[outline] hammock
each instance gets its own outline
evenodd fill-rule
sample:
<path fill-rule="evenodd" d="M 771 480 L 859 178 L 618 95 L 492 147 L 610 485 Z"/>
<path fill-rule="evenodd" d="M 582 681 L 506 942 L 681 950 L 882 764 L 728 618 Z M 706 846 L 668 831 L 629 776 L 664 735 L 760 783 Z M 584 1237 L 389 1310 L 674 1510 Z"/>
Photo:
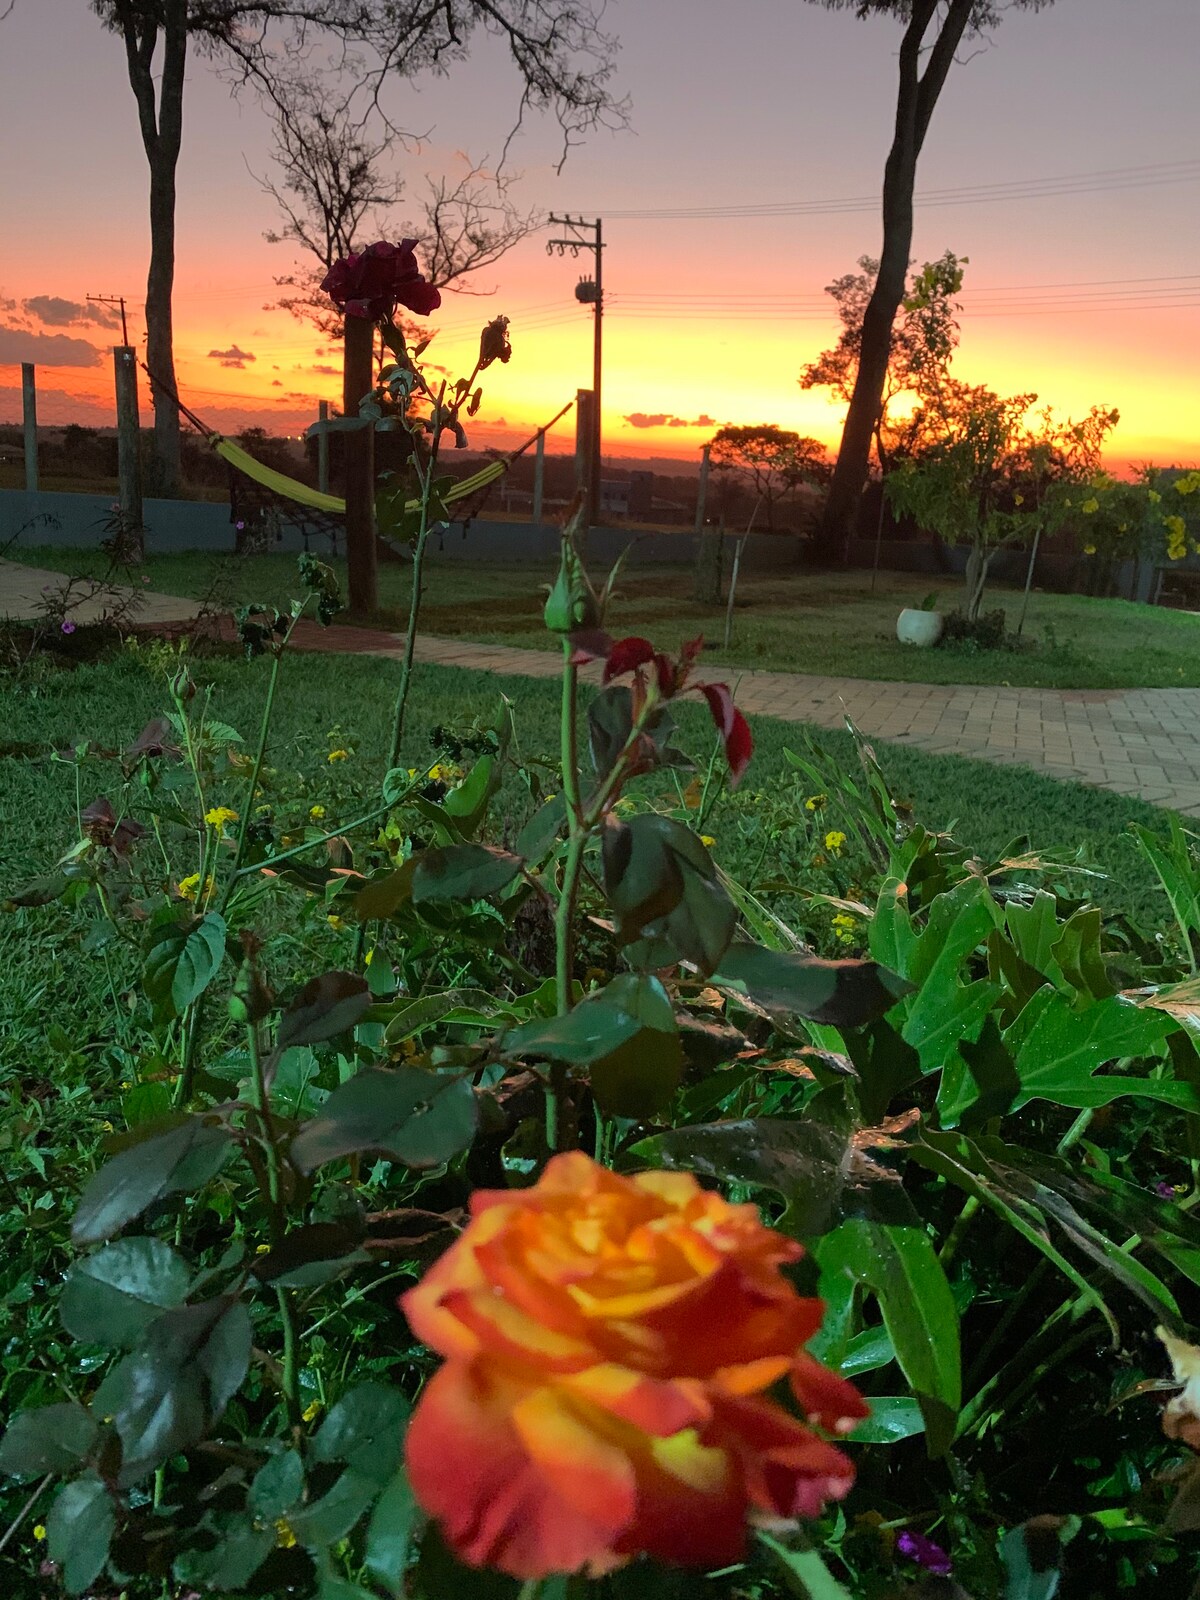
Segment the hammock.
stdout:
<path fill-rule="evenodd" d="M 158 381 L 145 363 L 140 363 L 154 386 L 166 393 L 186 419 L 205 437 L 211 448 L 231 466 L 276 496 L 323 515 L 340 518 L 345 516 L 346 504 L 343 498 L 324 493 L 300 481 L 264 465 L 243 448 L 205 425 L 168 386 Z M 481 493 L 506 472 L 510 465 L 566 414 L 573 402 L 568 402 L 553 419 L 517 449 L 492 461 L 471 476 L 454 484 L 442 498 L 448 503 L 460 501 Z M 406 510 L 418 510 L 421 503 L 419 499 L 406 501 Z"/>

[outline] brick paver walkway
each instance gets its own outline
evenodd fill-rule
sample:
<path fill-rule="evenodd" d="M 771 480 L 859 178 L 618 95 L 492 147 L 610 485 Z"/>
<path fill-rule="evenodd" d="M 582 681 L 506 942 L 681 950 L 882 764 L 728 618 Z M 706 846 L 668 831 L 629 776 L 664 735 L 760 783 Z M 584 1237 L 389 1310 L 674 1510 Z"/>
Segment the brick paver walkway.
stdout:
<path fill-rule="evenodd" d="M 828 728 L 841 727 L 847 716 L 870 737 L 910 744 L 929 751 L 1034 768 L 1049 775 L 1107 789 L 1200 817 L 1200 689 L 1060 690 L 980 686 L 938 686 L 722 668 L 713 663 L 708 674 L 735 682 L 738 704 L 744 711 Z M 560 659 L 552 652 L 424 636 L 418 639 L 417 660 L 434 664 L 531 677 L 556 677 Z M 314 624 L 295 640 L 302 648 L 346 650 L 398 657 L 403 649 L 397 636 L 345 627 L 321 630 Z"/>
<path fill-rule="evenodd" d="M 983 686 L 936 686 L 722 668 L 714 664 L 710 673 L 736 683 L 738 704 L 747 712 L 829 728 L 840 727 L 847 716 L 869 737 L 914 745 L 924 750 L 1034 768 L 1051 776 L 1097 786 L 1200 817 L 1200 689 L 1073 691 Z M 558 676 L 559 658 L 549 652 L 423 636 L 416 647 L 419 661 L 494 673 L 543 678 Z M 400 657 L 403 639 L 392 633 L 341 626 L 326 629 L 304 621 L 293 639 L 303 649 Z M 0 616 L 36 616 L 44 584 L 61 582 L 61 575 L 0 560 Z M 179 621 L 196 615 L 195 601 L 147 591 L 138 625 Z"/>

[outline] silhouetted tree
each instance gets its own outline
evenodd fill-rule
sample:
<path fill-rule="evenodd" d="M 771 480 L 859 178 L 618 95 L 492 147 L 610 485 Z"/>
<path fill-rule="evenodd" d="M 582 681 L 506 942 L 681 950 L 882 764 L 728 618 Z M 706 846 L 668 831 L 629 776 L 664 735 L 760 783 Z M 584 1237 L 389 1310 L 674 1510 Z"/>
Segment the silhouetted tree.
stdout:
<path fill-rule="evenodd" d="M 935 407 L 960 335 L 954 296 L 960 291 L 966 260 L 948 251 L 913 274 L 891 334 L 889 359 L 873 432 L 880 472 L 885 475 L 895 452 L 911 453 L 918 446 L 921 427 Z M 848 405 L 851 401 L 859 367 L 864 318 L 878 274 L 879 262 L 863 255 L 857 273 L 847 274 L 826 287 L 835 302 L 842 330 L 837 343 L 803 368 L 799 382 L 804 390 L 823 386 Z M 906 395 L 915 403 L 900 419 L 891 413 L 892 403 Z"/>
<path fill-rule="evenodd" d="M 737 473 L 747 479 L 766 507 L 766 527 L 772 530 L 774 510 L 777 503 L 804 483 L 815 484 L 827 481 L 830 468 L 823 445 L 818 441 L 772 425 L 724 426 L 711 440 L 710 459 L 714 469 Z"/>
<path fill-rule="evenodd" d="M 235 79 L 267 93 L 280 77 L 293 75 L 316 38 L 365 53 L 355 65 L 360 91 L 377 102 L 380 87 L 392 74 L 411 78 L 426 70 L 442 71 L 465 57 L 477 27 L 504 40 L 523 80 L 516 126 L 527 108 L 554 110 L 563 133 L 563 160 L 578 135 L 602 122 L 624 123 L 626 108 L 606 87 L 614 69 L 615 40 L 600 31 L 601 0 L 371 0 L 92 0 L 92 8 L 106 26 L 122 38 L 150 176 L 150 259 L 146 295 L 147 364 L 161 381 L 154 385 L 156 488 L 161 494 L 177 492 L 180 468 L 180 417 L 166 390 L 174 390 L 172 299 L 175 264 L 176 169 L 182 141 L 184 84 L 189 43 L 230 71 Z"/>
<path fill-rule="evenodd" d="M 265 235 L 271 243 L 294 242 L 314 258 L 315 266 L 302 263 L 275 281 L 289 292 L 278 303 L 329 338 L 341 338 L 342 320 L 318 285 L 333 262 L 379 237 L 400 232 L 417 239 L 424 277 L 441 289 L 452 283 L 464 293 L 464 278 L 496 261 L 541 223 L 538 215 L 522 216 L 508 200 L 506 180 L 473 165 L 458 179 L 429 179 L 421 221 L 398 229 L 388 224 L 388 214 L 403 198 L 405 184 L 389 165 L 404 136 L 378 118 L 372 103 L 358 108 L 327 77 L 305 71 L 271 85 L 270 100 L 274 129 L 273 157 L 280 177 L 262 181 L 284 216 L 283 227 Z"/>
<path fill-rule="evenodd" d="M 962 40 L 997 24 L 1007 8 L 1040 9 L 1054 0 L 809 0 L 831 9 L 853 9 L 860 20 L 878 14 L 892 15 L 904 25 L 899 50 L 899 77 L 894 136 L 885 167 L 882 203 L 883 237 L 879 268 L 864 314 L 857 372 L 821 528 L 820 539 L 828 556 L 839 558 L 852 534 L 868 467 L 876 420 L 886 382 L 893 324 L 905 293 L 913 230 L 913 198 L 918 161 L 936 104 Z"/>

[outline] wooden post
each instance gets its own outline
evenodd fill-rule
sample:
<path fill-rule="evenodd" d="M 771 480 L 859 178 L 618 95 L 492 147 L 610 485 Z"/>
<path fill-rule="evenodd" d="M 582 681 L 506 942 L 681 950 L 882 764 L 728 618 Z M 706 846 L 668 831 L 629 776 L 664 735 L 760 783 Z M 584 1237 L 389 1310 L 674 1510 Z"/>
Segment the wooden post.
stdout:
<path fill-rule="evenodd" d="M 706 529 L 705 518 L 710 459 L 710 443 L 702 445 L 702 454 L 694 529 L 697 539 L 694 595 L 697 603 L 705 605 L 719 605 L 721 600 L 723 555 L 723 538 L 721 532 L 713 532 Z"/>
<path fill-rule="evenodd" d="M 35 365 L 31 363 L 22 363 L 22 387 L 26 492 L 36 493 L 39 487 Z"/>
<path fill-rule="evenodd" d="M 378 611 L 377 557 L 374 518 L 374 496 L 373 427 L 344 433 L 347 562 L 349 610 L 362 617 Z M 365 318 L 348 315 L 345 319 L 344 354 L 343 416 L 358 417 L 360 403 L 374 388 L 374 323 Z"/>
<path fill-rule="evenodd" d="M 545 428 L 538 429 L 535 456 L 532 520 L 535 525 L 541 525 L 543 516 L 545 443 Z"/>
<path fill-rule="evenodd" d="M 581 389 L 576 392 L 576 488 L 584 493 L 588 518 L 583 527 L 584 541 L 589 526 L 594 519 L 591 497 L 594 485 L 599 483 L 598 474 L 593 471 L 593 457 L 596 441 L 594 421 L 594 394 L 591 390 Z"/>
<path fill-rule="evenodd" d="M 318 489 L 323 493 L 329 494 L 329 441 L 327 431 L 321 430 L 317 436 Z M 319 420 L 327 423 L 329 416 L 329 402 L 319 401 Z"/>
<path fill-rule="evenodd" d="M 118 443 L 119 502 L 122 518 L 124 538 L 131 558 L 139 560 L 144 556 L 142 483 L 140 453 L 140 426 L 137 384 L 137 357 L 135 349 L 124 344 L 113 349 Z"/>

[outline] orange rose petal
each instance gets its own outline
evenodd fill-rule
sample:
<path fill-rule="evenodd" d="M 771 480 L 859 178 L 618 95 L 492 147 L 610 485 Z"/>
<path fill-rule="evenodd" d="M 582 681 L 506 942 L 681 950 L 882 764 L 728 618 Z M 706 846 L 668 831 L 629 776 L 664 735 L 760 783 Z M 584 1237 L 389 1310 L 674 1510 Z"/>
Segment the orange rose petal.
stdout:
<path fill-rule="evenodd" d="M 769 1401 L 739 1398 L 722 1400 L 715 1407 L 714 1423 L 705 1436 L 721 1442 L 741 1459 L 749 1501 L 761 1511 L 774 1516 L 816 1518 L 828 1501 L 841 1499 L 852 1487 L 854 1472 L 848 1457 Z"/>
<path fill-rule="evenodd" d="M 613 1364 L 603 1364 L 563 1379 L 559 1387 L 590 1402 L 612 1416 L 631 1424 L 645 1434 L 662 1438 L 705 1423 L 711 1418 L 711 1410 L 700 1384 L 685 1380 L 661 1381 L 648 1378 L 630 1369 Z"/>
<path fill-rule="evenodd" d="M 550 1493 L 610 1528 L 614 1535 L 631 1524 L 636 1506 L 636 1482 L 630 1455 L 609 1437 L 587 1424 L 587 1407 L 581 1410 L 572 1404 L 569 1396 L 557 1386 L 532 1390 L 512 1407 L 512 1425 L 530 1459 L 542 1470 Z"/>
<path fill-rule="evenodd" d="M 746 1494 L 737 1465 L 724 1450 L 703 1444 L 693 1429 L 653 1442 L 649 1450 L 637 1458 L 638 1488 L 638 1512 L 635 1524 L 616 1547 L 624 1553 L 643 1552 L 663 1562 L 694 1568 L 714 1568 L 734 1562 L 743 1555 L 745 1546 Z"/>
<path fill-rule="evenodd" d="M 405 1449 L 410 1483 L 418 1503 L 440 1526 L 447 1543 L 468 1565 L 493 1567 L 523 1581 L 578 1570 L 591 1563 L 612 1565 L 612 1539 L 625 1525 L 614 1521 L 614 1512 L 624 1518 L 628 1503 L 579 1506 L 560 1496 L 542 1468 L 530 1458 L 509 1416 L 523 1391 L 481 1363 L 452 1362 L 442 1367 L 425 1388 L 409 1426 Z"/>
<path fill-rule="evenodd" d="M 831 1433 L 846 1434 L 870 1415 L 870 1408 L 856 1389 L 847 1381 L 825 1367 L 804 1350 L 797 1355 L 791 1371 L 791 1389 L 808 1418 Z"/>
<path fill-rule="evenodd" d="M 730 1395 L 748 1395 L 758 1393 L 768 1388 L 792 1369 L 794 1360 L 790 1355 L 763 1357 L 759 1359 L 719 1369 L 712 1374 L 710 1382 Z"/>
<path fill-rule="evenodd" d="M 484 1291 L 453 1291 L 443 1297 L 443 1308 L 473 1334 L 485 1352 L 509 1357 L 548 1372 L 577 1372 L 594 1363 L 595 1351 L 590 1344 L 561 1334 L 528 1316 L 501 1296 Z"/>

